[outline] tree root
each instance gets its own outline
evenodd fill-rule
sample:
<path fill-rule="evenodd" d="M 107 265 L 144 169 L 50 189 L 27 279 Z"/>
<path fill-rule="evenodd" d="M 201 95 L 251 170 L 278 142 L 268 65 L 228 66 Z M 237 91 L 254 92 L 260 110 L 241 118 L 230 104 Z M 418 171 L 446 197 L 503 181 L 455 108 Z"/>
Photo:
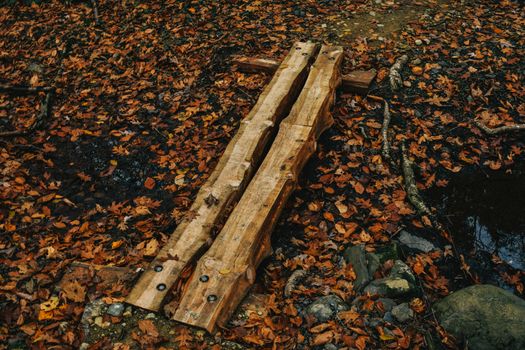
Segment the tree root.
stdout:
<path fill-rule="evenodd" d="M 402 155 L 401 164 L 404 177 L 405 187 L 410 203 L 414 206 L 419 214 L 428 216 L 431 226 L 441 229 L 441 225 L 435 222 L 434 217 L 431 211 L 425 203 L 420 194 L 416 184 L 414 173 L 412 168 L 413 164 L 411 160 L 409 159 L 408 152 L 404 141 L 401 145 Z"/>
<path fill-rule="evenodd" d="M 495 128 L 490 128 L 481 122 L 476 120 L 474 120 L 475 125 L 479 128 L 486 133 L 490 135 L 494 135 L 508 132 L 519 131 L 524 131 L 525 129 L 525 124 L 518 124 L 510 126 L 503 126 Z"/>
<path fill-rule="evenodd" d="M 40 112 L 37 116 L 35 121 L 28 129 L 24 130 L 19 130 L 0 132 L 0 137 L 11 137 L 28 135 L 37 129 L 43 124 L 44 120 L 48 119 L 50 112 L 50 108 L 53 91 L 49 90 L 41 104 Z M 45 90 L 40 90 L 43 91 Z"/>
<path fill-rule="evenodd" d="M 388 138 L 388 132 L 389 126 L 391 119 L 391 115 L 388 103 L 385 99 L 384 104 L 384 115 L 381 133 L 383 139 L 382 148 L 382 155 L 385 160 L 391 161 L 390 148 L 390 144 Z"/>
<path fill-rule="evenodd" d="M 400 72 L 404 64 L 408 61 L 408 57 L 407 55 L 403 55 L 398 59 L 390 69 L 389 80 L 390 78 L 390 86 L 393 92 L 397 90 L 402 86 L 403 82 Z"/>

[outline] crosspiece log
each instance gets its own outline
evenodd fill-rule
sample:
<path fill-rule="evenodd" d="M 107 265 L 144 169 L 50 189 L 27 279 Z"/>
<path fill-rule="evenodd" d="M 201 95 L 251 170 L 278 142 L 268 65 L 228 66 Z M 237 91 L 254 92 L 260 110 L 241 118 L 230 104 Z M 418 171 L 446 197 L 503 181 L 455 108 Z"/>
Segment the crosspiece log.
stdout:
<path fill-rule="evenodd" d="M 270 236 L 276 222 L 289 196 L 295 187 L 301 170 L 306 162 L 316 149 L 316 138 L 334 122 L 329 112 L 335 97 L 335 91 L 340 81 L 340 68 L 342 60 L 343 48 L 323 46 L 319 55 L 311 70 L 304 88 L 289 115 L 281 124 L 276 138 L 266 157 L 210 249 L 199 261 L 176 311 L 172 318 L 177 321 L 200 327 L 212 332 L 217 324 L 222 325 L 227 321 L 254 281 L 256 268 L 271 251 Z"/>
<path fill-rule="evenodd" d="M 366 94 L 377 74 L 376 69 L 371 69 L 369 70 L 355 70 L 348 74 L 342 76 L 342 80 L 341 87 L 344 92 L 352 92 L 362 94 Z M 264 73 L 272 74 L 278 69 L 279 64 L 276 60 L 248 57 L 238 57 L 233 60 L 234 65 L 236 65 L 239 71 L 249 73 L 266 72 Z"/>
<path fill-rule="evenodd" d="M 213 240 L 213 228 L 225 221 L 229 207 L 237 201 L 262 160 L 264 151 L 272 140 L 276 126 L 287 114 L 299 94 L 308 74 L 308 69 L 317 52 L 317 46 L 312 43 L 296 43 L 281 65 L 249 114 L 228 146 L 215 169 L 205 185 L 199 191 L 187 217 L 179 225 L 155 259 L 141 277 L 128 296 L 126 302 L 153 311 L 158 311 L 167 292 L 177 280 L 184 267 L 198 258 Z"/>

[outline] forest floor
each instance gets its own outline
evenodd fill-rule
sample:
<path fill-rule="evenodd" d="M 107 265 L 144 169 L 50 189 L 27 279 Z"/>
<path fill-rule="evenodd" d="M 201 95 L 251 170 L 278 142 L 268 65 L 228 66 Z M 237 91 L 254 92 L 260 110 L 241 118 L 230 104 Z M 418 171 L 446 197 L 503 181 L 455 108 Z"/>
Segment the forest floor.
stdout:
<path fill-rule="evenodd" d="M 453 349 L 463 346 L 439 328 L 430 306 L 453 291 L 477 283 L 493 283 L 523 297 L 525 230 L 525 140 L 521 131 L 490 135 L 479 127 L 479 122 L 491 128 L 525 123 L 525 12 L 523 5 L 510 1 L 381 1 L 173 1 L 100 1 L 97 22 L 89 0 L 0 7 L 0 84 L 55 88 L 48 115 L 33 131 L 47 93 L 19 94 L 0 92 L 0 132 L 29 130 L 27 134 L 0 138 L 0 348 L 62 349 L 83 347 L 92 349 L 177 348 L 290 348 L 425 349 L 437 345 Z M 303 171 L 299 188 L 293 193 L 273 235 L 273 255 L 258 269 L 257 280 L 242 309 L 214 336 L 170 322 L 165 316 L 128 308 L 123 315 L 97 315 L 94 325 L 81 322 L 85 310 L 101 300 L 105 305 L 124 301 L 138 268 L 146 266 L 188 210 L 198 189 L 206 181 L 243 117 L 247 115 L 270 77 L 264 74 L 241 74 L 230 64 L 235 55 L 282 59 L 294 42 L 309 40 L 345 46 L 344 74 L 356 69 L 377 69 L 378 78 L 367 96 L 338 93 L 333 113 L 335 124 L 320 138 L 317 152 Z M 384 304 L 355 288 L 356 273 L 343 257 L 346 249 L 361 243 L 369 254 L 394 249 L 395 258 L 383 260 L 372 278 L 387 276 L 396 258 L 406 263 L 416 278 L 417 292 L 394 299 L 394 303 L 408 302 L 414 314 L 408 322 L 385 318 Z M 316 324 L 306 314 L 307 305 L 330 293 L 353 307 L 337 318 Z M 401 162 L 402 142 L 414 164 L 417 186 L 433 215 L 420 215 L 407 198 Z M 95 272 L 72 272 L 80 262 L 94 266 L 115 266 L 128 277 L 109 284 Z M 381 157 L 384 99 L 393 113 L 390 127 L 391 163 Z M 436 249 L 426 252 L 405 249 L 397 240 L 403 231 L 429 241 Z M 405 53 L 409 59 L 401 71 L 404 85 L 393 93 L 388 78 L 390 67 Z M 285 296 L 284 289 L 292 272 L 306 271 Z"/>

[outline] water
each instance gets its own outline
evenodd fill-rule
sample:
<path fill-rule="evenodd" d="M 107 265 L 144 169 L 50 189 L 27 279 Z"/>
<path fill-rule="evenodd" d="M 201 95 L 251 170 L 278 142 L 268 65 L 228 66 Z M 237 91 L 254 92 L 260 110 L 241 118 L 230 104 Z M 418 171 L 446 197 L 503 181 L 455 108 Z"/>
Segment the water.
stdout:
<path fill-rule="evenodd" d="M 437 206 L 443 214 L 442 221 L 448 227 L 456 245 L 459 250 L 472 256 L 484 252 L 494 255 L 515 269 L 524 270 L 525 264 L 525 176 L 517 176 L 494 173 L 492 174 L 476 174 L 464 177 L 452 179 L 448 186 L 439 194 L 440 202 Z M 492 260 L 497 262 L 497 258 Z"/>

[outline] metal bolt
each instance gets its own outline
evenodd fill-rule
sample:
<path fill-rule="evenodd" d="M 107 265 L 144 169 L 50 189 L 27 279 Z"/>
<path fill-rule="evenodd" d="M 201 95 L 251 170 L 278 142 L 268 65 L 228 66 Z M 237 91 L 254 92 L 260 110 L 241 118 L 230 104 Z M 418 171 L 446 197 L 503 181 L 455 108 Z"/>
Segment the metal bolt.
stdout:
<path fill-rule="evenodd" d="M 161 265 L 157 265 L 154 267 L 154 271 L 157 272 L 161 272 L 163 270 L 163 266 Z"/>
<path fill-rule="evenodd" d="M 202 282 L 208 282 L 209 280 L 209 276 L 205 275 L 201 275 L 203 276 L 200 276 L 199 280 Z"/>
<path fill-rule="evenodd" d="M 166 285 L 162 283 L 157 285 L 157 289 L 160 291 L 162 291 L 166 289 Z"/>
<path fill-rule="evenodd" d="M 207 297 L 207 301 L 211 303 L 212 302 L 218 301 L 216 300 L 218 299 L 216 295 L 210 295 Z"/>

